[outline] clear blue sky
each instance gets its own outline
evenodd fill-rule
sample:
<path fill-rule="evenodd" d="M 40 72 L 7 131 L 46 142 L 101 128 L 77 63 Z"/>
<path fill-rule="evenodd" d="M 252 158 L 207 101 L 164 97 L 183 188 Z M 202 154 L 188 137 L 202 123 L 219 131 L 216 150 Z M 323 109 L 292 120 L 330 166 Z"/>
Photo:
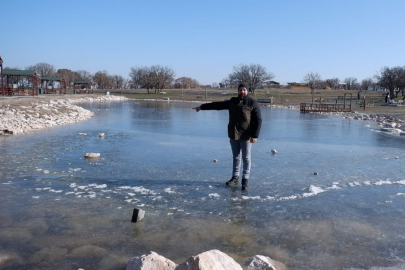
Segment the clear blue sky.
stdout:
<path fill-rule="evenodd" d="M 323 79 L 336 77 L 342 80 L 352 76 L 360 80 L 374 76 L 384 66 L 405 66 L 405 0 L 254 0 L 248 1 L 194 0 L 118 0 L 114 1 L 92 0 L 40 0 L 36 1 L 26 0 L 12 1 L 0 0 L 0 7 L 2 23 L 2 34 L 0 40 L 0 55 L 4 61 L 4 66 L 22 68 L 42 62 L 54 65 L 56 69 L 86 70 L 92 73 L 105 69 L 111 75 L 121 75 L 127 79 L 131 67 L 158 65 L 171 67 L 176 73 L 176 77 L 188 76 L 204 84 L 220 83 L 237 64 L 260 64 L 275 75 L 274 80 L 283 83 L 300 82 L 308 72 L 318 72 Z"/>

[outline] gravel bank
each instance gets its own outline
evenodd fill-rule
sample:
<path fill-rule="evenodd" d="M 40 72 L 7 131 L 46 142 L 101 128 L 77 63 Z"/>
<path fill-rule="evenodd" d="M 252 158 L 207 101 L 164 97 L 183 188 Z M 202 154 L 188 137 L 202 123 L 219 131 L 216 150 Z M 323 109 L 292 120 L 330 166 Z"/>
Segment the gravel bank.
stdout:
<path fill-rule="evenodd" d="M 121 100 L 127 99 L 121 96 L 103 95 L 87 95 L 85 96 L 52 96 L 4 98 L 0 99 L 0 135 L 4 135 L 19 134 L 54 126 L 67 124 L 86 120 L 95 115 L 91 112 L 73 104 L 80 102 L 99 102 Z"/>

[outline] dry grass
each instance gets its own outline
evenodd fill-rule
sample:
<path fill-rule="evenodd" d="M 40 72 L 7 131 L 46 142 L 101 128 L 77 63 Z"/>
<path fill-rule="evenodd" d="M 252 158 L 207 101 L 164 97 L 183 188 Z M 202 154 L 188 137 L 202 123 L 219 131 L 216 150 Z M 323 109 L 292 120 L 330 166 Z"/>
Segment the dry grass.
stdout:
<path fill-rule="evenodd" d="M 337 97 L 342 97 L 346 94 L 347 99 L 350 99 L 352 106 L 352 111 L 370 114 L 372 113 L 401 116 L 405 118 L 405 106 L 389 106 L 385 105 L 384 98 L 386 92 L 374 91 L 361 91 L 361 97 L 366 96 L 366 108 L 359 106 L 359 100 L 357 100 L 357 91 L 323 90 L 316 90 L 315 94 L 311 94 L 309 90 L 273 89 L 258 89 L 252 96 L 257 99 L 266 99 L 273 97 L 273 104 L 287 106 L 299 106 L 300 103 L 304 103 L 319 102 L 320 98 L 322 103 L 330 103 L 343 102 Z M 199 101 L 202 103 L 213 101 L 221 101 L 238 95 L 236 90 L 210 89 L 205 90 L 201 89 L 192 90 L 188 89 L 183 90 L 175 89 L 163 89 L 164 94 L 160 93 L 154 93 L 153 89 L 149 94 L 145 89 L 135 90 L 109 90 L 112 95 L 122 95 L 132 99 L 158 99 L 169 98 L 170 100 Z M 0 97 L 0 105 L 8 105 L 12 106 L 29 104 L 33 102 L 64 98 L 79 98 L 87 95 L 82 94 L 58 95 L 53 94 L 51 95 L 42 95 L 35 97 Z M 105 94 L 105 90 L 94 90 L 94 94 Z M 403 99 L 401 96 L 396 99 Z"/>
<path fill-rule="evenodd" d="M 361 100 L 357 100 L 357 90 L 348 91 L 338 90 L 317 90 L 312 95 L 310 90 L 273 89 L 258 89 L 252 96 L 257 99 L 267 99 L 272 96 L 275 105 L 292 106 L 298 106 L 302 103 L 306 103 L 319 102 L 320 99 L 322 103 L 340 103 L 343 101 L 337 97 L 343 97 L 346 93 L 346 102 L 351 102 L 352 107 L 352 111 L 362 112 L 369 114 L 373 113 L 377 114 L 400 115 L 405 115 L 405 106 L 392 106 L 385 105 L 384 99 L 386 92 L 376 91 L 361 91 Z M 163 90 L 164 94 L 155 94 L 153 90 L 149 94 L 145 89 L 135 90 L 110 90 L 111 94 L 118 95 L 123 95 L 129 98 L 136 99 L 162 99 L 167 96 L 171 100 L 198 101 L 205 102 L 225 100 L 238 95 L 236 90 L 209 89 L 205 90 L 204 89 L 188 90 L 190 89 L 181 90 L 177 89 Z M 106 90 L 95 90 L 95 93 L 104 93 Z M 366 96 L 366 107 L 362 106 L 364 101 L 363 96 Z M 397 100 L 402 100 L 402 96 L 398 96 Z"/>

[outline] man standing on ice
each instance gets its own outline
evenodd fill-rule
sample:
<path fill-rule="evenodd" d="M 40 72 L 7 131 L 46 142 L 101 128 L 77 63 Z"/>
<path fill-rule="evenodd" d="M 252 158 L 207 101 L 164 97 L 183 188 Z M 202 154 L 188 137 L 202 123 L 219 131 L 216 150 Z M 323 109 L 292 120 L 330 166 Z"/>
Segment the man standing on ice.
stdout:
<path fill-rule="evenodd" d="M 206 103 L 194 108 L 197 112 L 201 110 L 228 110 L 229 112 L 228 135 L 232 151 L 233 161 L 232 178 L 226 182 L 226 186 L 237 186 L 239 182 L 241 159 L 243 163 L 242 184 L 242 191 L 248 191 L 248 182 L 250 174 L 251 164 L 251 151 L 252 143 L 256 143 L 259 136 L 262 121 L 260 109 L 258 103 L 252 98 L 248 96 L 248 86 L 244 84 L 240 84 L 238 87 L 238 97 L 232 97 L 229 101 Z"/>

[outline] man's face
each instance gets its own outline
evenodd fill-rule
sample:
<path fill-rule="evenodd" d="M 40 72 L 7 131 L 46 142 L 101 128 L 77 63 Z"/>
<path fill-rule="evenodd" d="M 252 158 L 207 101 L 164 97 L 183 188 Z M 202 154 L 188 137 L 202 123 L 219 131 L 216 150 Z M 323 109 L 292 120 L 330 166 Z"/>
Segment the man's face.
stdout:
<path fill-rule="evenodd" d="M 246 88 L 244 87 L 242 87 L 238 89 L 238 95 L 243 97 L 248 95 L 248 92 Z"/>

